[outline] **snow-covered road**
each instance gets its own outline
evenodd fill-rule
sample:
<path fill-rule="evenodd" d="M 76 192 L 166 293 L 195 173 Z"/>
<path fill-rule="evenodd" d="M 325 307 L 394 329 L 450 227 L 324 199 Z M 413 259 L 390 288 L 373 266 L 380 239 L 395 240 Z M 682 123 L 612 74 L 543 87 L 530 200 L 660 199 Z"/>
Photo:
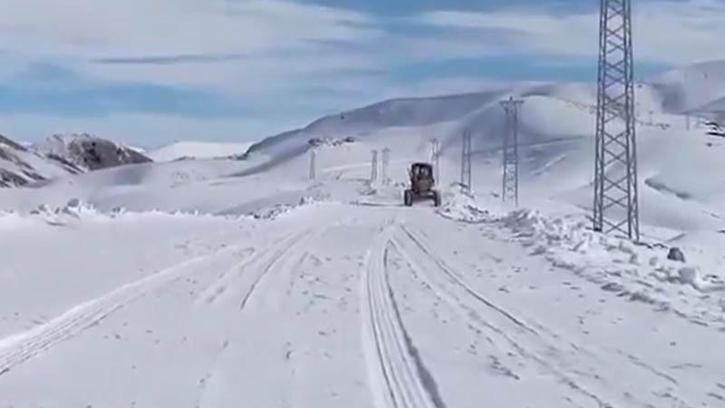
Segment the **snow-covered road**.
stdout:
<path fill-rule="evenodd" d="M 526 246 L 501 221 L 461 222 L 444 218 L 426 206 L 411 209 L 326 203 L 301 207 L 275 220 L 254 221 L 192 216 L 140 222 L 121 218 L 68 229 L 65 242 L 50 240 L 42 243 L 55 258 L 32 263 L 33 251 L 17 249 L 9 263 L 23 266 L 31 276 L 49 264 L 70 272 L 71 284 L 59 283 L 43 310 L 38 310 L 39 296 L 31 302 L 0 287 L 3 307 L 0 316 L 0 407 L 374 407 L 378 408 L 531 407 L 725 407 L 725 352 L 722 348 L 725 324 L 695 323 L 686 316 L 607 290 L 586 275 L 558 265 L 541 252 Z M 98 254 L 93 244 L 112 229 L 116 246 Z M 44 237 L 56 226 L 16 226 Z M 73 248 L 85 257 L 82 267 L 62 257 Z M 155 231 L 168 228 L 168 235 L 142 233 L 139 224 Z M 114 271 L 115 280 L 94 277 L 105 269 Z M 15 291 L 28 290 L 30 282 L 16 282 Z M 122 274 L 114 261 L 130 270 Z"/>

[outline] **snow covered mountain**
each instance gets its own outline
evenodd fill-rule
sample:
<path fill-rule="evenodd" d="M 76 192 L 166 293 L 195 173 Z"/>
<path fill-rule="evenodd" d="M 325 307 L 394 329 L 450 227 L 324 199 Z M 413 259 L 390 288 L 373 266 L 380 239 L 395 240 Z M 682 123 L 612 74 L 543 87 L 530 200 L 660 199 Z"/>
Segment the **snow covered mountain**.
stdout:
<path fill-rule="evenodd" d="M 56 135 L 39 144 L 20 144 L 6 137 L 0 135 L 0 187 L 18 187 L 63 176 L 74 175 L 90 171 L 129 164 L 148 163 L 152 160 L 136 149 L 85 134 L 79 135 Z"/>
<path fill-rule="evenodd" d="M 58 188 L 51 185 L 53 204 L 60 205 L 72 198 L 88 200 L 104 208 L 123 206 L 140 210 L 149 208 L 176 209 L 222 212 L 230 210 L 225 200 L 211 202 L 202 194 L 185 194 L 183 198 L 174 197 L 188 188 L 207 189 L 212 179 L 223 177 L 244 184 L 256 177 L 278 180 L 263 188 L 256 186 L 245 192 L 247 198 L 266 196 L 270 191 L 286 190 L 281 185 L 306 183 L 309 172 L 309 150 L 316 149 L 318 172 L 324 176 L 368 178 L 371 150 L 391 149 L 390 177 L 400 181 L 405 180 L 405 166 L 412 160 L 430 160 L 431 140 L 438 139 L 442 145 L 441 183 L 445 185 L 459 179 L 461 142 L 463 131 L 469 128 L 473 136 L 474 188 L 489 195 L 498 194 L 500 182 L 500 152 L 504 130 L 504 115 L 499 102 L 513 95 L 525 101 L 520 114 L 521 188 L 522 202 L 534 203 L 551 200 L 586 209 L 591 203 L 595 87 L 590 83 L 558 83 L 553 84 L 523 84 L 507 88 L 499 87 L 481 93 L 392 100 L 322 118 L 303 128 L 268 138 L 252 145 L 242 161 L 219 161 L 197 160 L 191 163 L 144 164 L 109 170 L 70 181 L 58 180 Z M 725 217 L 725 189 L 713 170 L 722 168 L 723 139 L 709 136 L 712 127 L 699 126 L 700 118 L 689 120 L 674 107 L 692 104 L 702 106 L 719 96 L 697 87 L 682 87 L 676 70 L 637 87 L 638 130 L 643 223 L 677 229 L 697 230 Z M 179 144 L 148 155 L 169 158 L 205 150 L 215 157 L 219 145 Z M 688 72 L 699 72 L 706 67 L 710 81 L 719 78 L 710 67 L 720 65 L 715 63 L 693 66 Z M 35 198 L 23 197 L 24 202 L 39 205 L 47 202 L 48 196 L 39 192 Z M 224 191 L 223 197 L 235 197 L 234 188 L 225 189 L 215 184 L 214 194 Z"/>
<path fill-rule="evenodd" d="M 87 134 L 73 134 L 69 135 L 54 135 L 42 143 L 35 145 L 36 149 L 49 157 L 68 162 L 80 168 L 91 171 L 128 164 L 134 164 L 151 162 L 152 160 L 137 150 L 102 138 Z"/>
<path fill-rule="evenodd" d="M 15 142 L 10 139 L 0 135 L 0 187 L 14 187 L 26 185 L 33 182 L 41 181 L 64 175 L 81 173 L 83 170 L 72 163 L 59 156 L 47 156 L 34 151 L 32 147 L 27 147 Z"/>
<path fill-rule="evenodd" d="M 557 138 L 588 135 L 592 133 L 591 115 L 596 111 L 596 87 L 592 84 L 574 83 L 514 85 L 509 88 L 497 87 L 488 92 L 427 98 L 395 99 L 320 119 L 303 128 L 271 137 L 251 146 L 250 153 L 259 153 L 270 156 L 285 156 L 307 150 L 307 140 L 316 137 L 353 137 L 363 140 L 375 140 L 384 129 L 419 129 L 418 133 L 427 137 L 437 137 L 449 145 L 460 139 L 463 128 L 474 131 L 474 141 L 483 149 L 499 144 L 502 133 L 503 113 L 498 102 L 509 96 L 517 96 L 525 100 L 522 116 L 525 125 L 523 131 L 525 143 L 545 143 Z M 646 128 L 665 124 L 672 118 L 665 115 L 689 115 L 718 120 L 725 112 L 725 61 L 713 61 L 685 67 L 667 72 L 639 85 L 637 89 L 637 109 L 639 124 Z M 650 112 L 659 122 L 652 123 Z"/>
<path fill-rule="evenodd" d="M 676 114 L 688 114 L 718 121 L 725 120 L 725 61 L 711 61 L 688 66 L 667 72 L 652 80 L 652 85 L 660 96 L 663 111 Z"/>
<path fill-rule="evenodd" d="M 157 162 L 166 162 L 184 159 L 201 159 L 224 158 L 243 155 L 251 145 L 253 143 L 221 143 L 207 142 L 181 141 L 147 152 L 147 156 Z"/>
<path fill-rule="evenodd" d="M 520 113 L 520 139 L 522 194 L 524 201 L 530 203 L 551 199 L 585 208 L 590 206 L 594 142 L 595 88 L 592 84 L 565 83 L 561 84 L 529 84 L 477 93 L 428 98 L 396 99 L 322 118 L 303 128 L 274 136 L 252 146 L 249 151 L 250 156 L 266 163 L 239 174 L 248 175 L 271 168 L 290 169 L 296 161 L 298 168 L 304 169 L 307 153 L 313 146 L 310 141 L 320 139 L 339 140 L 349 138 L 356 140 L 359 149 L 348 148 L 345 161 L 364 167 L 370 160 L 369 150 L 389 148 L 393 158 L 430 160 L 430 140 L 439 139 L 442 147 L 442 179 L 447 182 L 458 179 L 462 135 L 467 128 L 473 135 L 474 185 L 478 190 L 497 194 L 500 181 L 500 154 L 504 131 L 504 113 L 499 102 L 513 95 L 525 101 Z M 725 147 L 713 129 L 717 122 L 705 126 L 706 118 L 718 115 L 718 102 L 725 94 L 725 62 L 711 62 L 669 72 L 637 86 L 637 115 L 643 222 L 658 226 L 679 229 L 697 229 L 725 219 L 725 186 L 720 178 L 712 175 L 725 173 L 721 158 Z"/>

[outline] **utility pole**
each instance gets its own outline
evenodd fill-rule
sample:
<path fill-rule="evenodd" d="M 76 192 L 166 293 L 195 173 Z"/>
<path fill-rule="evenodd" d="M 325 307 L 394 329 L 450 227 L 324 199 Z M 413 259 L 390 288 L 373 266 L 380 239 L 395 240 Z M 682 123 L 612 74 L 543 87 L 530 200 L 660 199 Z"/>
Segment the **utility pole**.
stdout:
<path fill-rule="evenodd" d="M 388 175 L 390 158 L 390 149 L 386 147 L 382 151 L 382 184 L 384 185 L 388 185 L 389 183 L 389 179 Z"/>
<path fill-rule="evenodd" d="M 636 139 L 634 109 L 635 99 L 634 93 L 631 0 L 601 0 L 596 137 L 593 225 L 595 231 L 621 233 L 636 241 L 640 239 L 639 220 L 638 187 Z"/>
<path fill-rule="evenodd" d="M 461 183 L 466 190 L 471 190 L 471 164 L 472 142 L 471 133 L 469 129 L 465 129 L 463 135 L 462 147 L 461 170 Z"/>
<path fill-rule="evenodd" d="M 310 153 L 310 158 L 309 179 L 311 180 L 315 180 L 316 178 L 316 150 L 311 148 Z"/>
<path fill-rule="evenodd" d="M 518 141 L 518 124 L 519 108 L 523 105 L 523 101 L 510 97 L 508 100 L 500 102 L 505 112 L 505 127 L 503 145 L 503 158 L 502 201 L 512 203 L 517 207 L 519 202 L 519 164 Z"/>
<path fill-rule="evenodd" d="M 440 183 L 440 144 L 439 139 L 435 138 L 431 140 L 431 162 L 434 167 L 434 176 L 437 183 Z"/>
<path fill-rule="evenodd" d="M 378 169 L 378 151 L 373 149 L 372 153 L 371 168 L 371 173 L 370 182 L 373 183 L 377 181 Z"/>

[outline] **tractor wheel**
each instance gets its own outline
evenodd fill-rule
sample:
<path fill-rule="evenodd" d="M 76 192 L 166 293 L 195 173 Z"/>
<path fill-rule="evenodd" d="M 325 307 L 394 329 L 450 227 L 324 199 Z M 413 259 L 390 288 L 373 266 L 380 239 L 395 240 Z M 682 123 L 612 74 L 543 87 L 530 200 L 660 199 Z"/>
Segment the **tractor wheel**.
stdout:
<path fill-rule="evenodd" d="M 441 204 L 441 197 L 439 192 L 437 191 L 433 191 L 433 197 L 434 205 L 435 207 L 439 207 Z"/>
<path fill-rule="evenodd" d="M 405 190 L 404 195 L 404 205 L 408 207 L 411 207 L 413 203 L 413 195 L 412 191 L 408 189 L 409 190 Z"/>

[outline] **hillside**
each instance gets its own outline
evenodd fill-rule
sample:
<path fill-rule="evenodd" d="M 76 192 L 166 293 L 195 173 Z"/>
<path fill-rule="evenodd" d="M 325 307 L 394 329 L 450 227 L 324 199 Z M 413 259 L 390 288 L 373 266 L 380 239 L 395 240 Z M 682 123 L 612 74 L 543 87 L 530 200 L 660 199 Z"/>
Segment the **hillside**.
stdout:
<path fill-rule="evenodd" d="M 68 135 L 54 135 L 43 142 L 35 145 L 34 148 L 49 157 L 55 158 L 69 162 L 80 168 L 89 171 L 130 164 L 147 163 L 153 161 L 138 150 L 112 141 L 87 134 L 72 134 Z"/>
<path fill-rule="evenodd" d="M 725 120 L 725 61 L 709 61 L 676 69 L 665 73 L 650 81 L 661 97 L 662 110 L 669 113 L 694 115 L 718 121 Z"/>
<path fill-rule="evenodd" d="M 392 100 L 322 118 L 303 128 L 265 139 L 251 146 L 244 160 L 221 161 L 198 160 L 187 164 L 175 162 L 158 165 L 141 165 L 103 171 L 52 183 L 44 191 L 15 195 L 6 199 L 33 207 L 45 203 L 60 205 L 75 197 L 109 209 L 121 205 L 140 210 L 147 208 L 196 210 L 218 212 L 238 211 L 251 206 L 240 202 L 250 202 L 272 193 L 287 200 L 300 199 L 308 185 L 309 149 L 316 149 L 319 178 L 362 179 L 370 176 L 370 150 L 390 148 L 392 160 L 389 177 L 396 181 L 404 182 L 407 164 L 412 160 L 430 160 L 430 140 L 437 138 L 442 146 L 440 185 L 446 185 L 459 180 L 461 137 L 466 128 L 473 134 L 474 190 L 489 196 L 498 194 L 500 186 L 500 153 L 504 128 L 504 117 L 499 101 L 513 95 L 525 100 L 520 114 L 521 202 L 533 206 L 555 202 L 585 209 L 591 205 L 591 191 L 595 94 L 592 84 L 562 83 L 521 85 L 506 89 L 499 87 L 480 93 L 427 98 L 413 98 Z M 689 129 L 687 117 L 674 111 L 673 106 L 694 103 L 703 104 L 718 95 L 704 95 L 699 88 L 682 88 L 677 72 L 660 75 L 650 83 L 637 86 L 638 128 L 642 213 L 644 225 L 681 230 L 695 230 L 721 224 L 725 217 L 724 182 L 712 175 L 721 173 L 722 138 L 708 136 L 717 126 L 698 127 L 699 119 L 693 118 Z M 219 145 L 190 143 L 169 146 L 169 158 L 180 153 L 184 155 L 222 152 Z M 695 66 L 687 72 L 700 72 L 702 66 Z M 242 198 L 237 191 L 247 185 Z M 258 184 L 260 176 L 268 181 Z"/>
<path fill-rule="evenodd" d="M 156 162 L 166 162 L 184 159 L 201 159 L 224 158 L 243 155 L 251 145 L 251 143 L 221 143 L 207 142 L 181 141 L 147 152 L 147 155 Z"/>
<path fill-rule="evenodd" d="M 31 183 L 45 180 L 64 175 L 81 173 L 83 170 L 72 163 L 67 161 L 61 157 L 46 156 L 35 151 L 31 147 L 27 147 L 17 143 L 8 138 L 0 135 L 0 187 L 12 187 L 23 186 Z"/>
<path fill-rule="evenodd" d="M 55 135 L 41 143 L 30 143 L 22 144 L 0 135 L 0 187 L 20 187 L 39 182 L 44 182 L 58 177 L 79 174 L 91 171 L 131 164 L 149 163 L 153 161 L 137 149 L 113 142 L 108 140 L 85 134 L 78 135 Z"/>

